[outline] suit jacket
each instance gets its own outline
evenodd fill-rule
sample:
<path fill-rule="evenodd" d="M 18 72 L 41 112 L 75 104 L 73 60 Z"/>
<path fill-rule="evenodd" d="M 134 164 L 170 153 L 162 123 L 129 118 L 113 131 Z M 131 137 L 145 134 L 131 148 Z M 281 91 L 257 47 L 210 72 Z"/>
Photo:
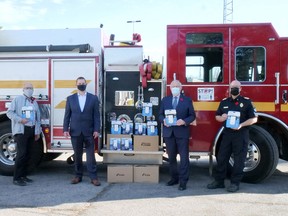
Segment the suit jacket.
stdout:
<path fill-rule="evenodd" d="M 181 119 L 185 121 L 185 125 L 179 126 L 173 126 L 167 127 L 163 125 L 163 137 L 170 137 L 174 135 L 177 138 L 189 138 L 190 136 L 190 132 L 189 125 L 194 121 L 196 117 L 192 101 L 190 98 L 182 95 L 181 94 L 176 108 L 176 113 L 177 119 Z M 159 116 L 159 120 L 162 124 L 165 118 L 165 110 L 169 109 L 173 109 L 172 104 L 173 97 L 171 96 L 167 96 L 162 99 L 160 107 Z"/>
<path fill-rule="evenodd" d="M 80 106 L 79 104 L 78 93 L 76 93 L 68 97 L 67 98 L 66 106 L 65 111 L 63 127 L 63 131 L 69 131 L 70 135 L 73 136 L 79 136 L 82 132 L 84 136 L 91 136 L 95 131 L 100 132 L 100 123 L 99 102 L 98 97 L 92 94 L 87 92 L 85 105 L 84 106 L 83 112 L 81 112 Z M 70 127 L 70 132 L 69 130 Z"/>

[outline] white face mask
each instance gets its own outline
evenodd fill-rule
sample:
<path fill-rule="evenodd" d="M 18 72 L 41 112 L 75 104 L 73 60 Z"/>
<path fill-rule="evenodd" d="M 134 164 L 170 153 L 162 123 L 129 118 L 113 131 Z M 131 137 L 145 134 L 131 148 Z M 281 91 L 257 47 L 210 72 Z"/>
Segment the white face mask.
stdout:
<path fill-rule="evenodd" d="M 25 89 L 23 90 L 24 94 L 25 95 L 30 98 L 31 97 L 32 97 L 34 91 L 32 90 L 34 89 Z"/>
<path fill-rule="evenodd" d="M 175 87 L 171 88 L 172 95 L 174 96 L 178 96 L 180 93 L 180 88 L 178 87 Z"/>

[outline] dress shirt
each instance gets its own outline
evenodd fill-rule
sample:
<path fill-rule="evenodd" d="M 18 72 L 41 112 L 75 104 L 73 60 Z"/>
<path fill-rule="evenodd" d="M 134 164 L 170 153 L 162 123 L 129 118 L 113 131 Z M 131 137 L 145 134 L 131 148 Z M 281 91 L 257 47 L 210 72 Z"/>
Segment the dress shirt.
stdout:
<path fill-rule="evenodd" d="M 78 92 L 79 107 L 80 105 L 81 112 L 83 112 L 86 100 L 87 92 L 86 94 L 86 91 L 84 95 L 80 95 Z"/>

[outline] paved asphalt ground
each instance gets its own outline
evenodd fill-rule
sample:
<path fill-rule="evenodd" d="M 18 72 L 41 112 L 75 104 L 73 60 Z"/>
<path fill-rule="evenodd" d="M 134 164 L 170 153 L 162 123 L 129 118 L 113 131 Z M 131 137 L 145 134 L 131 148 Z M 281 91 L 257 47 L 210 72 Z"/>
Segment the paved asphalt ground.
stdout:
<path fill-rule="evenodd" d="M 228 192 L 224 189 L 208 190 L 206 186 L 212 179 L 209 175 L 207 158 L 196 160 L 191 160 L 190 173 L 190 179 L 187 185 L 187 190 L 183 191 L 178 191 L 177 186 L 168 187 L 164 184 L 169 180 L 168 171 L 168 164 L 164 163 L 160 168 L 160 180 L 158 184 L 124 183 L 107 183 L 107 166 L 101 163 L 101 159 L 97 155 L 99 177 L 102 183 L 101 187 L 96 187 L 91 184 L 88 177 L 84 176 L 83 180 L 80 184 L 74 185 L 70 185 L 70 180 L 73 176 L 73 166 L 66 164 L 67 155 L 64 155 L 54 161 L 43 163 L 30 177 L 35 181 L 31 184 L 24 187 L 16 186 L 12 184 L 12 177 L 4 176 L 0 176 L 0 215 L 15 216 L 75 216 L 83 215 L 86 216 L 114 216 L 123 215 L 128 216 L 132 215 L 141 216 L 147 215 L 156 216 L 160 215 L 203 216 L 217 215 L 226 216 L 238 216 L 279 215 L 283 216 L 288 215 L 288 163 L 281 160 L 274 175 L 260 184 L 252 184 L 242 183 L 239 192 L 233 194 Z"/>

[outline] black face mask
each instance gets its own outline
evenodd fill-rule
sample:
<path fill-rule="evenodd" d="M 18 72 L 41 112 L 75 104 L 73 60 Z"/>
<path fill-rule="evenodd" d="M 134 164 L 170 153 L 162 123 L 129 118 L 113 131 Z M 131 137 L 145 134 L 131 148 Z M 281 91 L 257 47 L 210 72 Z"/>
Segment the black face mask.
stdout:
<path fill-rule="evenodd" d="M 84 84 L 80 85 L 77 85 L 78 90 L 83 91 L 87 90 L 86 89 L 86 85 Z"/>
<path fill-rule="evenodd" d="M 230 92 L 231 94 L 231 95 L 235 96 L 239 95 L 239 88 L 231 88 Z"/>

